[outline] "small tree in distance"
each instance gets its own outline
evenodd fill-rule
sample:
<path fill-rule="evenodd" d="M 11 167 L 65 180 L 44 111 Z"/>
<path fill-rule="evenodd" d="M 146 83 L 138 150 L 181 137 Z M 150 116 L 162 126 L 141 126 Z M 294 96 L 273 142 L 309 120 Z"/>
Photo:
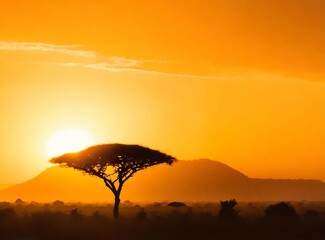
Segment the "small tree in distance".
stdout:
<path fill-rule="evenodd" d="M 137 145 L 113 144 L 102 144 L 93 146 L 79 152 L 73 153 L 68 153 L 61 156 L 52 158 L 50 162 L 73 168 L 98 177 L 102 179 L 107 187 L 111 190 L 114 195 L 114 200 L 115 200 L 113 212 L 114 219 L 119 217 L 119 212 L 120 196 L 124 183 L 137 172 L 152 166 L 164 163 L 171 165 L 176 159 L 173 157 L 156 150 L 153 150 L 149 148 Z"/>

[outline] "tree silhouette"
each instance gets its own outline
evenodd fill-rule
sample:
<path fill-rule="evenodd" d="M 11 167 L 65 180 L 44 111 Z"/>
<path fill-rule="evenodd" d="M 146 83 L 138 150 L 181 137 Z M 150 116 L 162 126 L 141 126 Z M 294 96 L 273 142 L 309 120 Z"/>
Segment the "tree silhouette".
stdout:
<path fill-rule="evenodd" d="M 73 153 L 68 153 L 58 157 L 52 158 L 50 162 L 73 168 L 101 178 L 114 195 L 115 199 L 113 214 L 114 218 L 119 218 L 119 212 L 120 196 L 124 183 L 137 172 L 152 166 L 164 163 L 171 165 L 176 159 L 159 151 L 137 145 L 113 144 L 103 144 L 92 146 L 79 152 Z"/>
<path fill-rule="evenodd" d="M 220 201 L 221 208 L 219 212 L 219 218 L 224 219 L 233 219 L 237 218 L 238 214 L 238 212 L 235 208 L 235 207 L 237 204 L 236 198 L 231 200 L 225 201 Z"/>

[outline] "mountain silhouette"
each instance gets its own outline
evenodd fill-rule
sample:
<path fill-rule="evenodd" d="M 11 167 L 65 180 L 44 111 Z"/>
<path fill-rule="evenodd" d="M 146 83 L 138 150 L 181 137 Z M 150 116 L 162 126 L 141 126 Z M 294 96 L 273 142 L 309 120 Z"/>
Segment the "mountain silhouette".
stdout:
<path fill-rule="evenodd" d="M 121 196 L 122 201 L 128 200 L 136 202 L 165 201 L 216 201 L 235 198 L 240 201 L 299 201 L 303 200 L 314 201 L 318 201 L 325 200 L 325 183 L 317 180 L 258 179 L 250 178 L 230 167 L 217 161 L 207 160 L 193 160 L 191 161 L 179 161 L 172 166 L 164 165 L 156 166 L 140 172 L 127 182 Z M 45 170 L 41 174 L 26 182 L 4 189 L 0 191 L 0 201 L 13 201 L 20 198 L 26 201 L 51 202 L 59 199 L 66 202 L 72 201 L 76 202 L 113 202 L 113 196 L 109 190 L 105 187 L 104 182 L 96 177 L 87 175 L 72 169 L 55 166 Z"/>

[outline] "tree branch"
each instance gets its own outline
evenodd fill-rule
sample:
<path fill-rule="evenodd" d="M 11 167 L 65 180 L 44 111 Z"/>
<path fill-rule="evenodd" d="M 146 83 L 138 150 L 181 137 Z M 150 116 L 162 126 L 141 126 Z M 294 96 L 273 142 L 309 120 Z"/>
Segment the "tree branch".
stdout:
<path fill-rule="evenodd" d="M 115 186 L 113 182 L 109 179 L 103 178 L 104 181 L 106 186 L 115 194 L 117 193 L 116 187 Z"/>
<path fill-rule="evenodd" d="M 123 178 L 121 181 L 123 185 L 125 181 L 126 181 L 131 177 L 132 177 L 135 172 L 138 172 L 136 171 L 132 170 L 134 171 L 130 171 L 129 174 L 124 176 L 124 180 Z"/>

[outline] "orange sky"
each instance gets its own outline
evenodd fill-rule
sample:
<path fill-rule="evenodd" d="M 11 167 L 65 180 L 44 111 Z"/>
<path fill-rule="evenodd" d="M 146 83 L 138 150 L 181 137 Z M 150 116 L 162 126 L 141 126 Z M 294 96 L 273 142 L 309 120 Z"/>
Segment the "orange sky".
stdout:
<path fill-rule="evenodd" d="M 119 1 L 95 0 L 91 1 L 61 0 L 56 1 L 44 0 L 1 0 L 0 5 L 0 160 L 0 183 L 20 182 L 34 176 L 47 166 L 46 144 L 52 136 L 62 128 L 75 127 L 88 131 L 97 142 L 136 143 L 159 149 L 182 159 L 191 159 L 204 157 L 219 160 L 252 177 L 297 178 L 314 178 L 325 180 L 325 3 L 321 0 L 269 0 L 232 1 L 226 0 L 186 1 Z"/>

